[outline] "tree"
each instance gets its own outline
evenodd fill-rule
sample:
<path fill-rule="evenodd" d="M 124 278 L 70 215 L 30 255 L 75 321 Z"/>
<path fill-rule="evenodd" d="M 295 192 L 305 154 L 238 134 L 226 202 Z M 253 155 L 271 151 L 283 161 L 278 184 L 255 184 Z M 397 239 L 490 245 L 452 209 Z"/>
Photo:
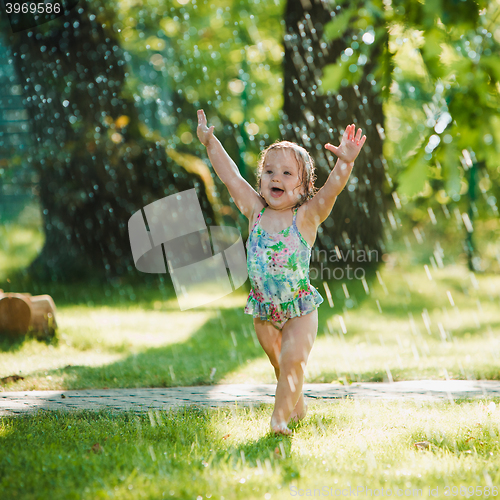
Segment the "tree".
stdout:
<path fill-rule="evenodd" d="M 330 216 L 319 229 L 318 237 L 321 247 L 332 250 L 338 245 L 343 259 L 349 260 L 347 253 L 351 248 L 355 250 L 351 256 L 355 260 L 367 260 L 373 256 L 380 258 L 384 250 L 382 223 L 387 206 L 387 189 L 384 185 L 387 166 L 382 154 L 382 140 L 380 132 L 384 130 L 384 117 L 379 85 L 372 85 L 384 66 L 387 49 L 387 32 L 380 25 L 376 26 L 378 36 L 365 44 L 370 45 L 369 56 L 364 58 L 357 82 L 353 84 L 341 76 L 342 71 L 337 62 L 343 55 L 349 42 L 357 49 L 365 42 L 357 31 L 346 19 L 359 6 L 351 2 L 344 7 L 333 10 L 325 3 L 299 0 L 288 0 L 285 15 L 286 25 L 284 71 L 285 78 L 283 127 L 282 133 L 286 139 L 299 142 L 312 152 L 318 167 L 318 186 L 324 185 L 333 165 L 323 147 L 326 142 L 336 142 L 346 125 L 353 123 L 362 128 L 368 139 L 356 163 L 348 184 L 339 197 Z M 325 70 L 334 66 L 334 72 L 329 73 L 330 81 L 323 86 L 321 81 Z M 328 94 L 322 91 L 324 87 L 334 90 Z M 326 43 L 324 35 L 329 35 Z"/>
<path fill-rule="evenodd" d="M 498 168 L 500 137 L 498 133 L 498 110 L 500 103 L 499 85 L 500 67 L 493 54 L 498 53 L 500 38 L 498 19 L 500 12 L 497 2 L 445 0 L 433 3 L 420 3 L 396 2 L 386 14 L 392 35 L 391 50 L 396 69 L 388 101 L 393 119 L 390 127 L 392 131 L 388 154 L 393 158 L 392 164 L 398 190 L 404 203 L 407 198 L 417 198 L 415 205 L 426 204 L 426 212 L 442 207 L 447 219 L 450 211 L 458 216 L 461 229 L 466 236 L 463 245 L 470 271 L 484 270 L 472 239 L 476 220 L 498 217 L 497 199 L 500 193 L 498 186 L 500 172 Z M 480 190 L 483 199 L 476 196 Z"/>
<path fill-rule="evenodd" d="M 240 168 L 249 181 L 254 183 L 258 151 L 281 136 L 303 143 L 316 159 L 319 186 L 325 181 L 333 163 L 325 154 L 323 143 L 335 141 L 343 126 L 353 121 L 370 137 L 347 185 L 318 239 L 318 248 L 346 250 L 352 248 L 384 251 L 384 238 L 393 222 L 390 193 L 397 209 L 428 186 L 438 200 L 460 201 L 468 161 L 462 150 L 486 166 L 479 182 L 487 209 L 495 212 L 498 186 L 498 65 L 493 57 L 500 39 L 495 2 L 464 0 L 362 0 L 335 3 L 291 0 L 286 4 L 253 0 L 219 2 L 186 0 L 166 4 L 162 1 L 116 3 L 116 13 L 109 13 L 98 1 L 88 0 L 88 9 L 75 8 L 69 16 L 11 37 L 19 76 L 23 82 L 38 147 L 30 159 L 39 174 L 48 243 L 38 262 L 55 273 L 67 254 L 65 267 L 74 276 L 74 262 L 85 258 L 90 266 L 123 272 L 131 266 L 125 225 L 129 215 L 151 201 L 198 183 L 207 224 L 221 215 L 225 223 L 237 225 L 245 238 L 249 223 L 240 216 L 218 178 L 207 168 L 205 152 L 195 139 L 196 108 L 205 107 L 208 119 L 233 158 L 241 156 Z M 211 198 L 211 185 L 218 193 Z"/>
<path fill-rule="evenodd" d="M 246 43 L 259 40 L 259 30 L 253 29 L 253 16 L 242 2 L 236 13 L 204 6 L 191 19 L 182 4 L 171 7 L 150 1 L 147 12 L 136 3 L 126 7 L 119 3 L 114 12 L 98 0 L 88 0 L 65 16 L 34 29 L 10 35 L 15 65 L 26 96 L 26 104 L 38 146 L 27 158 L 36 174 L 47 242 L 41 254 L 30 268 L 31 275 L 40 279 L 73 279 L 104 270 L 110 275 L 122 274 L 133 270 L 127 232 L 127 221 L 131 214 L 145 205 L 164 196 L 197 186 L 207 225 L 220 220 L 220 214 L 232 223 L 237 222 L 244 235 L 247 229 L 225 197 L 219 214 L 214 212 L 217 202 L 210 188 L 215 184 L 209 170 L 199 160 L 203 150 L 193 140 L 197 107 L 207 106 L 221 136 L 235 158 L 242 141 L 237 129 L 242 127 L 249 132 L 249 146 L 243 158 L 247 161 L 256 158 L 257 147 L 250 151 L 258 129 L 268 138 L 266 120 L 246 122 L 240 96 L 247 84 L 247 108 L 256 110 L 258 116 L 271 115 L 271 110 L 262 107 L 267 100 L 260 87 L 270 88 L 269 67 L 260 62 L 252 78 L 239 67 L 249 53 L 255 62 L 261 57 L 262 47 Z M 281 53 L 277 43 L 262 39 L 263 46 L 271 51 L 269 61 L 277 68 Z M 242 29 L 243 40 L 233 35 L 235 19 L 245 18 L 252 36 Z M 233 67 L 227 68 L 219 64 L 227 47 Z M 165 98 L 165 89 L 173 89 Z M 279 95 L 274 106 L 279 106 Z"/>
<path fill-rule="evenodd" d="M 287 26 L 285 66 L 285 136 L 302 140 L 314 150 L 319 165 L 323 167 L 318 176 L 320 186 L 329 169 L 321 146 L 327 139 L 329 129 L 338 134 L 339 121 L 355 122 L 367 132 L 369 147 L 356 165 L 348 188 L 340 197 L 329 222 L 325 222 L 329 235 L 319 235 L 323 244 L 337 243 L 349 248 L 350 242 L 365 242 L 372 248 L 383 248 L 383 226 L 394 225 L 394 217 L 386 202 L 389 189 L 383 187 L 385 174 L 397 208 L 420 195 L 431 180 L 430 192 L 435 193 L 439 203 L 458 202 L 466 184 L 474 185 L 476 179 L 467 172 L 482 164 L 481 190 L 485 200 L 484 213 L 498 215 L 495 196 L 486 193 L 496 183 L 489 178 L 498 179 L 499 143 L 498 122 L 500 65 L 495 57 L 500 39 L 498 4 L 494 2 L 465 0 L 416 1 L 408 0 L 370 0 L 330 2 L 288 0 L 285 16 Z M 467 208 L 468 200 L 462 200 L 459 212 Z M 478 213 L 473 198 L 470 213 Z M 361 210 L 368 205 L 371 219 Z M 383 123 L 389 120 L 389 131 Z"/>
<path fill-rule="evenodd" d="M 86 276 L 90 273 L 103 273 L 109 276 L 130 272 L 133 268 L 127 222 L 131 215 L 145 205 L 176 192 L 196 187 L 208 225 L 216 218 L 208 201 L 201 178 L 196 174 L 189 174 L 169 157 L 160 143 L 149 140 L 141 128 L 143 118 L 132 99 L 122 95 L 122 88 L 128 74 L 125 70 L 125 56 L 116 37 L 114 14 L 97 1 L 85 7 L 79 6 L 63 17 L 34 29 L 13 34 L 10 38 L 17 72 L 27 99 L 27 107 L 37 146 L 28 159 L 38 177 L 38 193 L 42 210 L 46 240 L 43 250 L 30 268 L 31 275 L 40 279 L 69 280 Z"/>

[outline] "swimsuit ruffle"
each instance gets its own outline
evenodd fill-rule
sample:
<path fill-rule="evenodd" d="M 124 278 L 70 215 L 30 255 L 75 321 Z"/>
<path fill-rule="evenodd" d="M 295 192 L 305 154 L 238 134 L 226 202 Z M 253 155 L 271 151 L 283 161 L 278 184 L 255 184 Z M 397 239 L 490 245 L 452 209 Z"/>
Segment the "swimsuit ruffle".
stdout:
<path fill-rule="evenodd" d="M 317 290 L 311 285 L 309 285 L 310 293 L 294 299 L 290 301 L 277 304 L 270 302 L 259 302 L 253 296 L 253 290 L 250 292 L 244 312 L 250 314 L 263 320 L 274 322 L 279 322 L 283 320 L 305 315 L 311 312 L 319 306 L 324 300 Z"/>

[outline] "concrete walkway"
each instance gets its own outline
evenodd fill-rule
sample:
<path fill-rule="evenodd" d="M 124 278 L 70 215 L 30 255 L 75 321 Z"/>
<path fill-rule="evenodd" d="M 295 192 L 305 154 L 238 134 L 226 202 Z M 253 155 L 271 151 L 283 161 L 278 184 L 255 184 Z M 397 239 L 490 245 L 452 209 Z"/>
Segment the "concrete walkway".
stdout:
<path fill-rule="evenodd" d="M 108 409 L 118 411 L 124 410 L 145 411 L 152 409 L 168 409 L 191 405 L 208 406 L 215 407 L 235 404 L 245 406 L 274 402 L 275 384 L 232 384 L 223 385 L 187 387 L 90 390 L 0 392 L 0 416 L 15 416 L 39 410 L 78 410 L 87 409 L 91 410 Z M 387 383 L 354 383 L 348 386 L 332 384 L 304 384 L 305 399 L 328 402 L 348 397 L 355 399 L 386 400 L 446 400 L 451 401 L 464 398 L 500 397 L 500 381 L 470 380 L 422 380 Z"/>

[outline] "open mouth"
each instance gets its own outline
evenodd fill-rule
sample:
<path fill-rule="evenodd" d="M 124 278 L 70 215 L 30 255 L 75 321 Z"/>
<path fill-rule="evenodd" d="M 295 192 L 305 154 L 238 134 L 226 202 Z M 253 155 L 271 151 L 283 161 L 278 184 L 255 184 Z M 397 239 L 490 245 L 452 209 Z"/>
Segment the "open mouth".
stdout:
<path fill-rule="evenodd" d="M 285 191 L 279 188 L 274 187 L 272 188 L 271 189 L 271 195 L 276 198 L 281 196 L 283 193 Z"/>

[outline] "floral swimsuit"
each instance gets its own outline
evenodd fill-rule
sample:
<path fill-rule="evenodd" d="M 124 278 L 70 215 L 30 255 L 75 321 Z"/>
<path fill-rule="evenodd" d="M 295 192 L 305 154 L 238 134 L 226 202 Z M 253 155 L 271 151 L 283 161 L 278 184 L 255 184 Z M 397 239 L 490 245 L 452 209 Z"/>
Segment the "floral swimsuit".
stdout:
<path fill-rule="evenodd" d="M 297 207 L 294 211 L 292 225 L 277 233 L 268 233 L 261 226 L 259 222 L 266 207 L 264 207 L 258 216 L 247 241 L 247 268 L 252 288 L 250 292 L 244 312 L 268 321 L 281 330 L 288 319 L 310 313 L 322 303 L 323 299 L 319 293 L 309 282 L 309 266 L 311 254 L 311 248 L 301 235 L 296 224 Z"/>

